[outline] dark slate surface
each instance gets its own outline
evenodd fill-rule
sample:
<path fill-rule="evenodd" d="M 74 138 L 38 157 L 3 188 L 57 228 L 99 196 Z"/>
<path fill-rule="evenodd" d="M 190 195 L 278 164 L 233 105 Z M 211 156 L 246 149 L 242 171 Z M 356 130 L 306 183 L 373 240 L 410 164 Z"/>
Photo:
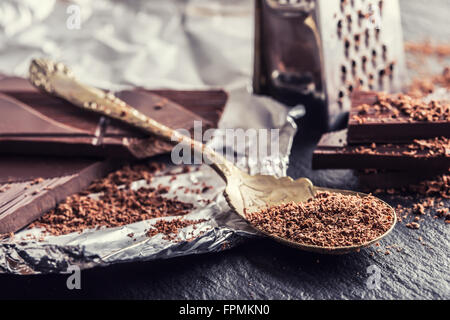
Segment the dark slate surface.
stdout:
<path fill-rule="evenodd" d="M 57 275 L 24 277 L 0 275 L 0 298 L 73 298 L 166 299 L 395 299 L 450 299 L 450 279 L 448 271 L 448 260 L 449 228 L 442 222 L 427 218 L 419 231 L 413 231 L 400 224 L 389 238 L 382 242 L 381 248 L 394 244 L 404 249 L 401 253 L 392 250 L 391 256 L 376 252 L 376 247 L 363 250 L 359 253 L 343 256 L 324 256 L 296 251 L 265 239 L 251 240 L 238 247 L 221 253 L 192 256 L 164 261 L 120 265 L 82 272 L 82 289 L 78 291 L 66 290 L 66 276 Z M 312 115 L 303 120 L 293 148 L 289 173 L 292 177 L 308 176 L 318 185 L 343 188 L 357 188 L 356 180 L 350 171 L 310 171 L 311 154 L 321 134 L 315 129 L 317 121 Z M 450 0 L 401 0 L 406 39 L 415 40 L 428 38 L 450 42 L 449 26 L 446 18 L 450 13 Z M 373 265 L 379 268 L 381 276 L 378 289 L 370 289 L 366 283 L 369 278 L 367 268 Z M 385 198 L 394 205 L 402 199 Z M 423 238 L 425 245 L 418 241 L 419 237 Z"/>

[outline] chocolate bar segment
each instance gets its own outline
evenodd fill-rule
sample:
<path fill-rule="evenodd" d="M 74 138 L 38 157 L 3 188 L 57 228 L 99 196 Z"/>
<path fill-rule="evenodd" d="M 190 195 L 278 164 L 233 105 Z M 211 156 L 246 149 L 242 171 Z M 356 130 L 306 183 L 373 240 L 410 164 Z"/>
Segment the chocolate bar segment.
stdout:
<path fill-rule="evenodd" d="M 424 169 L 445 170 L 450 167 L 450 139 L 444 137 L 425 140 L 419 140 L 406 144 L 383 144 L 351 145 L 347 144 L 347 130 L 343 130 L 336 132 L 328 133 L 323 136 L 313 154 L 313 169 L 389 169 L 406 171 Z"/>
<path fill-rule="evenodd" d="M 154 90 L 138 89 L 140 90 L 158 95 L 166 98 L 182 106 L 186 109 L 198 115 L 212 123 L 213 127 L 218 127 L 218 123 L 224 110 L 225 105 L 228 99 L 228 94 L 224 91 L 219 89 L 202 91 L 194 90 L 189 91 L 185 90 L 182 91 L 178 90 Z"/>
<path fill-rule="evenodd" d="M 170 145 L 115 120 L 82 110 L 61 99 L 42 93 L 30 85 L 26 79 L 11 77 L 0 78 L 0 111 L 3 116 L 0 119 L 0 154 L 19 154 L 103 157 L 128 158 L 144 158 L 171 151 Z M 192 131 L 194 126 L 194 121 L 200 121 L 204 130 L 214 126 L 213 123 L 184 108 L 168 99 L 143 90 L 120 91 L 116 95 L 134 107 L 156 120 L 174 129 L 182 128 Z"/>
<path fill-rule="evenodd" d="M 357 172 L 357 175 L 360 186 L 372 190 L 378 189 L 401 188 L 411 185 L 416 185 L 420 183 L 449 173 L 447 169 L 447 171 L 424 170 L 418 170 L 413 173 L 409 171 L 391 171 L 371 169 L 369 170 L 362 170 Z"/>
<path fill-rule="evenodd" d="M 100 161 L 85 159 L 77 159 L 50 157 L 49 158 L 35 157 L 1 156 L 0 161 L 0 234 L 18 231 L 42 215 L 47 211 L 55 207 L 57 203 L 63 200 L 68 196 L 81 191 L 93 181 L 102 177 L 116 166 L 112 161 Z"/>
<path fill-rule="evenodd" d="M 397 95 L 388 95 L 380 93 L 358 91 L 353 94 L 348 129 L 348 143 L 351 144 L 379 142 L 384 143 L 404 143 L 413 141 L 415 139 L 426 139 L 436 137 L 445 137 L 450 138 L 450 104 L 443 101 L 441 102 L 434 100 L 428 102 L 401 94 Z"/>

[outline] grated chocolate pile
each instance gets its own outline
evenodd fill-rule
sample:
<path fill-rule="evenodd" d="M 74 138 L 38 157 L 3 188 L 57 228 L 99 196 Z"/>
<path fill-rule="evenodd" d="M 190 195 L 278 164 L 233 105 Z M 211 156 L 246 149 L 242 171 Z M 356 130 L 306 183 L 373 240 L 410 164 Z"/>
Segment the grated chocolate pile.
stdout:
<path fill-rule="evenodd" d="M 419 98 L 415 98 L 411 96 L 403 94 L 390 95 L 385 93 L 377 93 L 377 101 L 373 106 L 365 104 L 358 107 L 358 115 L 372 114 L 378 118 L 387 117 L 393 119 L 397 119 L 402 114 L 412 121 L 434 122 L 439 121 L 450 121 L 450 104 L 434 100 L 426 102 Z M 355 115 L 353 119 L 362 121 L 365 120 Z"/>
<path fill-rule="evenodd" d="M 164 197 L 170 188 L 163 186 L 155 188 L 141 188 L 137 190 L 131 189 L 131 182 L 144 179 L 150 182 L 155 174 L 165 168 L 162 164 L 152 162 L 147 164 L 140 164 L 132 166 L 128 165 L 110 174 L 106 178 L 96 181 L 84 192 L 69 197 L 55 208 L 30 225 L 29 228 L 39 227 L 44 228 L 46 233 L 54 235 L 61 235 L 76 232 L 80 232 L 88 228 L 115 227 L 159 217 L 172 216 L 182 216 L 188 214 L 193 208 L 192 204 Z M 102 192 L 98 199 L 93 199 L 87 195 L 94 192 Z M 175 226 L 180 225 L 174 222 Z"/>
<path fill-rule="evenodd" d="M 450 157 L 450 138 L 442 137 L 438 137 L 434 138 L 425 140 L 415 139 L 412 144 L 408 145 L 408 149 L 412 152 L 414 156 L 418 156 L 418 151 L 426 151 L 426 154 L 432 156 L 437 156 Z"/>
<path fill-rule="evenodd" d="M 155 223 L 152 228 L 148 230 L 146 234 L 148 237 L 152 237 L 158 234 L 164 234 L 164 239 L 169 240 L 175 240 L 179 230 L 185 228 L 189 226 L 198 224 L 206 221 L 205 219 L 195 220 L 184 220 L 177 218 L 169 221 L 165 220 L 160 220 Z"/>
<path fill-rule="evenodd" d="M 326 192 L 319 192 L 315 197 L 304 203 L 290 203 L 264 209 L 258 212 L 246 214 L 247 219 L 260 230 L 300 244 L 313 245 L 324 247 L 344 247 L 364 244 L 379 237 L 389 230 L 393 221 L 393 210 L 383 202 L 370 195 L 365 197 Z"/>

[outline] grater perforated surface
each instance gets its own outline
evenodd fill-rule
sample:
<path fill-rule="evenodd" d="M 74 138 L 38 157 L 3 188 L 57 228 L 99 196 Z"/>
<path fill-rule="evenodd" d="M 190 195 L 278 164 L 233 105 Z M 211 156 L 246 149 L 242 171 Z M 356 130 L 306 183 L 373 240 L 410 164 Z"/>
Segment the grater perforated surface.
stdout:
<path fill-rule="evenodd" d="M 369 90 L 396 92 L 401 91 L 405 74 L 403 41 L 401 25 L 399 4 L 397 0 L 317 0 L 317 14 L 318 26 L 321 37 L 323 60 L 323 80 L 325 87 L 330 119 L 331 123 L 342 111 L 349 111 L 351 93 L 358 88 Z"/>

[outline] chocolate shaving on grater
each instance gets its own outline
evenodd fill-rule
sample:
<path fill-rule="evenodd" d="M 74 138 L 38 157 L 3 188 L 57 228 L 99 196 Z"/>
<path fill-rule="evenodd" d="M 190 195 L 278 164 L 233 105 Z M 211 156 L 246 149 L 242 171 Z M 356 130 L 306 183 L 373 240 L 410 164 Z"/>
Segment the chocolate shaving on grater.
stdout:
<path fill-rule="evenodd" d="M 333 128 L 350 108 L 350 96 L 353 91 L 359 88 L 368 90 L 394 92 L 401 91 L 406 74 L 399 4 L 397 0 L 256 0 L 255 29 L 254 92 L 258 94 L 267 94 L 290 105 L 305 104 L 309 110 L 319 108 L 327 120 L 328 128 Z"/>

